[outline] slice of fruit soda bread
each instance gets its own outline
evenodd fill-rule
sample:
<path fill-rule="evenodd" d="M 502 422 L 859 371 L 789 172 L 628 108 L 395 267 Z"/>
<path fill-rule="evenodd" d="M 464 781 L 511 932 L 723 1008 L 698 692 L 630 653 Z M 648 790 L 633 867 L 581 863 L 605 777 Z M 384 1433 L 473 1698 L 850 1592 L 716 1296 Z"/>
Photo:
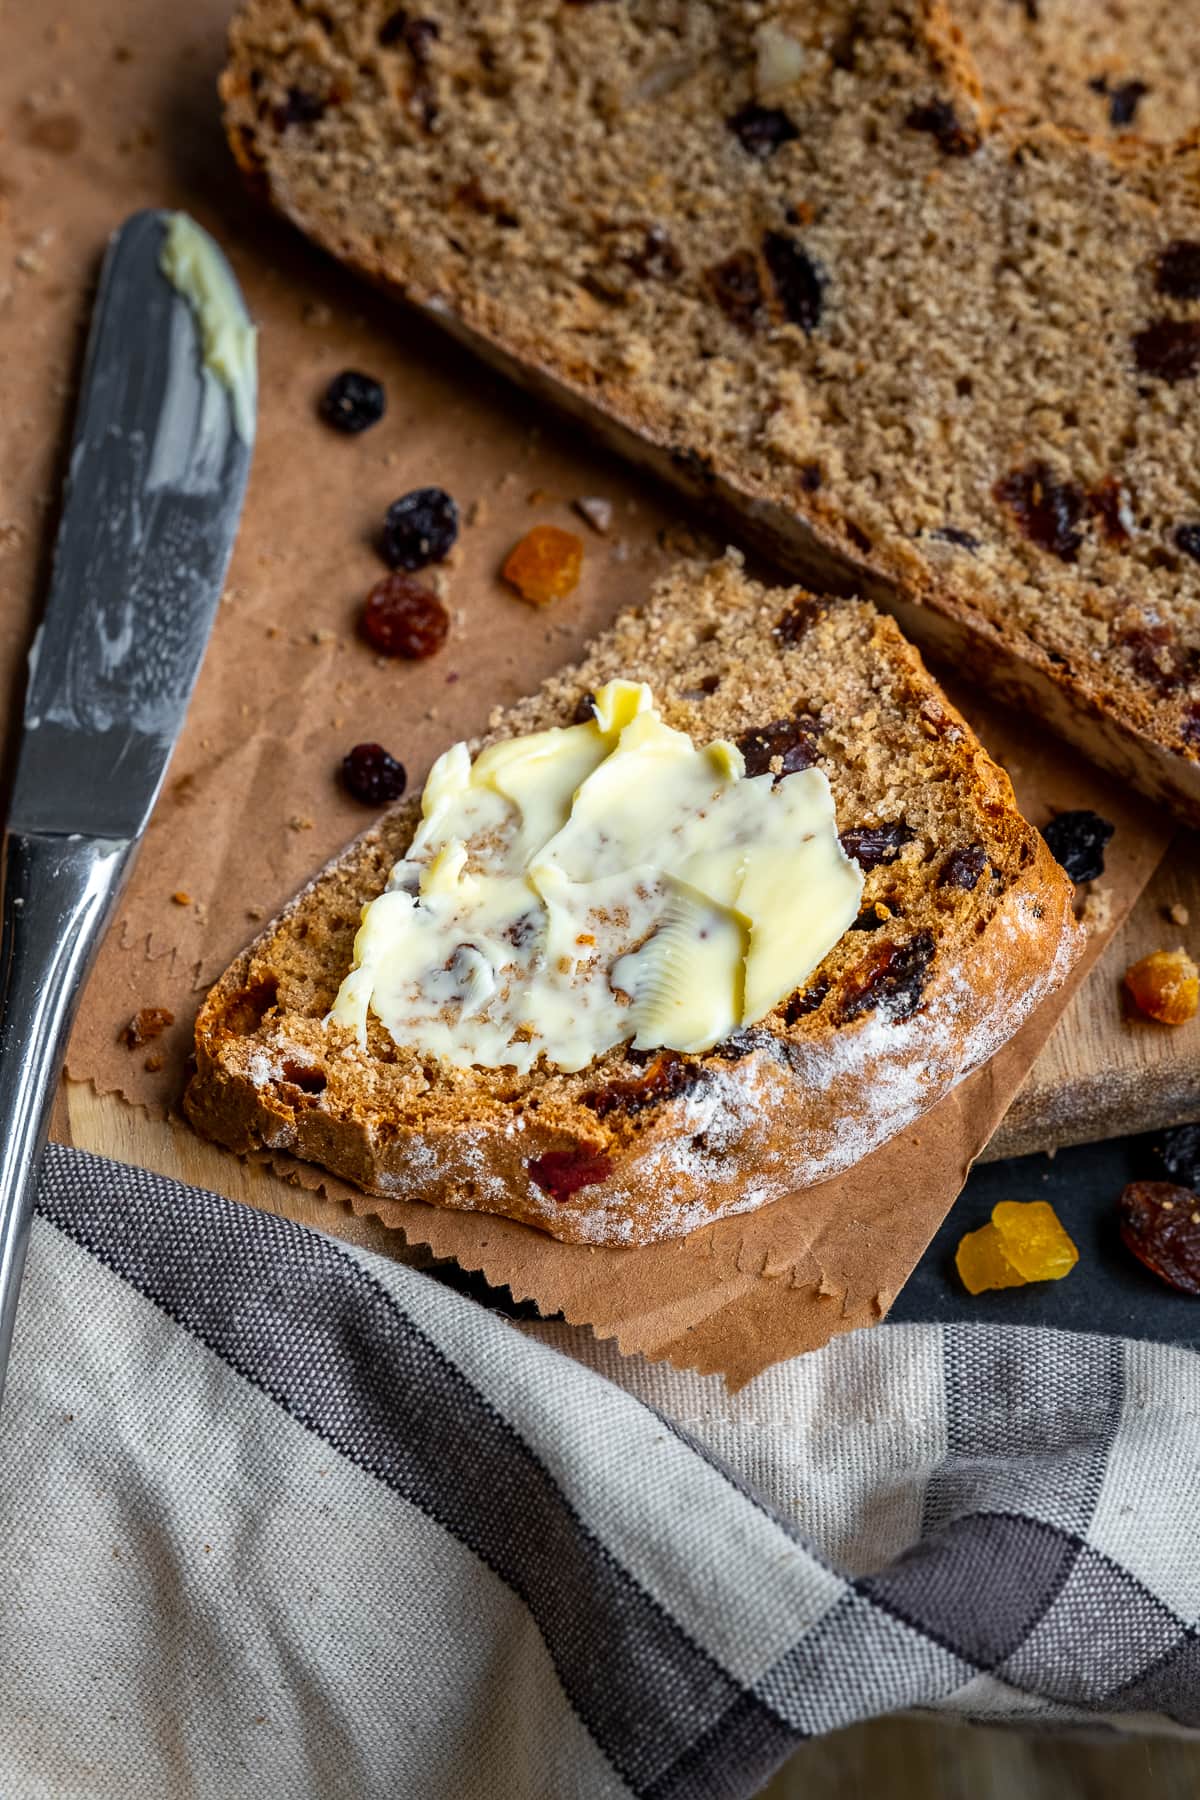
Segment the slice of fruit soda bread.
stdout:
<path fill-rule="evenodd" d="M 843 846 L 864 873 L 860 914 L 805 980 L 765 1017 L 701 1054 L 611 1048 L 581 1070 L 468 1067 L 396 1042 L 372 1012 L 364 1036 L 328 1017 L 350 967 L 363 906 L 379 895 L 421 818 L 417 800 L 405 800 L 321 873 L 236 961 L 206 1000 L 196 1025 L 196 1071 L 184 1107 L 198 1130 L 240 1152 L 267 1147 L 316 1162 L 372 1193 L 504 1214 L 571 1241 L 633 1245 L 680 1234 L 726 1213 L 747 1210 L 845 1169 L 901 1129 L 998 1048 L 1069 968 L 1080 944 L 1070 883 L 1016 807 L 1010 786 L 892 622 L 867 604 L 757 586 L 732 553 L 716 565 L 682 565 L 595 642 L 583 660 L 494 721 L 487 744 L 581 720 L 595 691 L 616 677 L 649 684 L 664 721 L 701 743 L 730 738 L 741 748 L 747 776 L 825 771 Z"/>
<path fill-rule="evenodd" d="M 381 0 L 248 0 L 235 20 L 222 90 L 233 151 L 271 202 L 327 250 L 423 308 L 479 351 L 583 415 L 610 440 L 737 520 L 734 529 L 815 585 L 866 594 L 896 610 L 907 633 L 980 673 L 996 696 L 1016 699 L 1101 761 L 1200 824 L 1200 144 L 1114 139 L 1102 112 L 1091 136 L 1012 108 L 994 16 L 1023 13 L 1008 0 L 612 0 L 587 6 L 554 0 L 429 0 L 416 10 Z M 1097 48 L 1111 7 L 1074 7 L 1078 28 Z M 1180 20 L 1162 8 L 1160 40 L 1175 48 Z M 1125 31 L 1137 43 L 1141 8 L 1124 7 Z M 1054 34 L 1030 45 L 1030 54 L 1052 54 Z M 1054 81 L 1030 84 L 1053 104 Z"/>

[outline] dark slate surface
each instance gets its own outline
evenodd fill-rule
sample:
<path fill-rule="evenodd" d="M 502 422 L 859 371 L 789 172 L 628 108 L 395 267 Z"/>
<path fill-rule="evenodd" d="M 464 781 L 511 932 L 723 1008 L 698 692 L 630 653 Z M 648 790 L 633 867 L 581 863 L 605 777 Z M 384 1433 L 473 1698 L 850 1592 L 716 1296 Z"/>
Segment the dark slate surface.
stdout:
<path fill-rule="evenodd" d="M 1167 1177 L 1156 1152 L 1162 1133 L 1063 1150 L 1053 1157 L 1038 1155 L 978 1166 L 890 1313 L 891 1321 L 994 1321 L 1104 1332 L 1177 1343 L 1200 1349 L 1200 1298 L 1177 1293 L 1149 1273 L 1121 1246 L 1116 1223 L 1116 1201 L 1126 1182 Z M 1005 1200 L 1048 1200 L 1079 1249 L 1080 1261 L 1065 1279 L 971 1296 L 964 1290 L 954 1267 L 954 1251 L 962 1235 L 988 1222 L 993 1204 Z"/>

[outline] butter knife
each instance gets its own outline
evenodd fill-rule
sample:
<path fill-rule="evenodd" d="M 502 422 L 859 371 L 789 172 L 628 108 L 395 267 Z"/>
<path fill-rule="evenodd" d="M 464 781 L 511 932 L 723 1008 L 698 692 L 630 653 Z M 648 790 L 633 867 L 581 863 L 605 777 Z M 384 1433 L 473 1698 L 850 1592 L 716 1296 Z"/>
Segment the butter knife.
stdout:
<path fill-rule="evenodd" d="M 7 1365 L 40 1159 L 71 1024 L 101 936 L 112 914 L 163 780 L 205 651 L 239 520 L 253 444 L 256 392 L 254 332 L 234 276 L 214 241 L 184 214 L 147 211 L 132 216 L 110 239 L 95 303 L 46 610 L 30 653 L 23 728 L 0 865 L 0 1389 Z"/>

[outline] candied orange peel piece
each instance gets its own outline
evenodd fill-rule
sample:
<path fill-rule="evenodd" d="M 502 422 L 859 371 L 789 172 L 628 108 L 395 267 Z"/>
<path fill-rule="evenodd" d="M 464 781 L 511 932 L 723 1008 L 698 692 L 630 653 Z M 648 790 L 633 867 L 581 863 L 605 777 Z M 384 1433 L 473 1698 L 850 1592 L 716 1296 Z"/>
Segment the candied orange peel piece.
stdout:
<path fill-rule="evenodd" d="M 990 1224 L 964 1235 L 955 1254 L 956 1267 L 965 1287 L 972 1294 L 1039 1281 L 1058 1280 L 1069 1274 L 1078 1260 L 1078 1250 L 1047 1202 L 1001 1201 L 993 1209 Z"/>
<path fill-rule="evenodd" d="M 539 525 L 531 529 L 516 545 L 505 560 L 502 575 L 526 601 L 539 606 L 546 605 L 572 592 L 580 579 L 584 547 L 581 537 L 554 525 Z"/>
<path fill-rule="evenodd" d="M 1174 1025 L 1183 1023 L 1195 1016 L 1200 1002 L 1200 970 L 1194 960 L 1180 947 L 1173 951 L 1156 951 L 1131 966 L 1124 976 L 1125 985 L 1139 1010 L 1159 1022 Z"/>

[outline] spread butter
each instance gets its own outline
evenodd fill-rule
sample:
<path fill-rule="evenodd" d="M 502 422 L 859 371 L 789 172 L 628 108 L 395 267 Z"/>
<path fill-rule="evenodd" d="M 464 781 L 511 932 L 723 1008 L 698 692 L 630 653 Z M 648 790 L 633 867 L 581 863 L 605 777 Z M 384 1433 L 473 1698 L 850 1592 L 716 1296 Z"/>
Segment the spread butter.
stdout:
<path fill-rule="evenodd" d="M 578 1070 L 618 1043 L 699 1053 L 764 1016 L 799 987 L 859 912 L 863 875 L 841 848 L 829 782 L 818 768 L 747 778 L 738 747 L 721 739 L 701 748 L 662 721 L 647 686 L 613 680 L 595 695 L 592 721 L 493 744 L 473 761 L 460 743 L 436 761 L 423 793 L 421 825 L 382 893 L 364 908 L 352 965 L 329 1016 L 364 1038 L 369 1009 L 397 1042 L 464 1066 L 531 1068 L 540 1057 L 563 1071 Z"/>

